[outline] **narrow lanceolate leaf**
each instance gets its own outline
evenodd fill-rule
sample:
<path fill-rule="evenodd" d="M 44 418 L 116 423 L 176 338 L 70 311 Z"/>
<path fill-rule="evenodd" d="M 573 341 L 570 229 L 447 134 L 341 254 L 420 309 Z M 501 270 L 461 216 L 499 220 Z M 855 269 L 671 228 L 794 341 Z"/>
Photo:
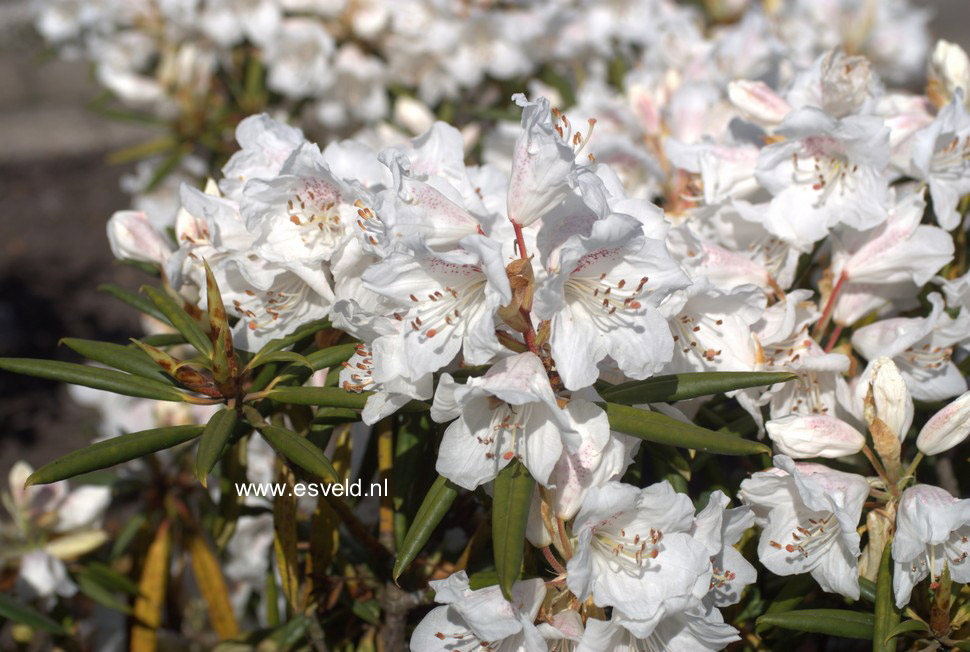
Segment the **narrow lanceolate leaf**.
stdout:
<path fill-rule="evenodd" d="M 638 381 L 633 381 L 613 386 L 601 391 L 600 395 L 609 402 L 624 405 L 629 405 L 679 401 L 697 397 L 722 393 L 740 389 L 772 385 L 789 381 L 796 378 L 795 374 L 787 372 L 697 372 L 658 376 Z"/>
<path fill-rule="evenodd" d="M 191 363 L 179 360 L 162 350 L 133 338 L 131 342 L 141 349 L 153 362 L 159 368 L 187 388 L 211 397 L 217 397 L 221 396 L 212 381 L 197 370 L 192 368 Z"/>
<path fill-rule="evenodd" d="M 680 421 L 659 413 L 606 402 L 605 406 L 611 429 L 652 442 L 716 454 L 727 455 L 751 455 L 772 452 L 769 447 L 761 443 L 718 432 Z"/>
<path fill-rule="evenodd" d="M 267 397 L 276 401 L 292 404 L 317 406 L 338 407 L 353 409 L 362 409 L 372 392 L 352 393 L 337 387 L 276 387 L 267 393 Z M 398 411 L 407 413 L 414 412 L 424 412 L 430 410 L 430 405 L 420 401 L 411 401 Z"/>
<path fill-rule="evenodd" d="M 133 397 L 170 401 L 186 401 L 186 395 L 164 381 L 145 378 L 113 370 L 72 363 L 48 360 L 40 360 L 25 358 L 0 358 L 0 369 L 22 374 L 71 384 L 80 385 Z"/>
<path fill-rule="evenodd" d="M 759 631 L 767 627 L 775 627 L 803 632 L 825 634 L 833 636 L 866 640 L 872 640 L 874 629 L 874 615 L 870 613 L 833 609 L 810 609 L 767 614 L 758 618 L 756 624 Z"/>
<path fill-rule="evenodd" d="M 203 431 L 203 426 L 184 425 L 135 432 L 99 442 L 85 448 L 72 452 L 41 467 L 28 477 L 26 485 L 47 484 L 118 464 L 178 445 L 201 435 Z"/>
<path fill-rule="evenodd" d="M 902 622 L 896 625 L 889 633 L 887 638 L 887 642 L 903 634 L 919 632 L 921 633 L 928 632 L 928 626 L 925 622 L 914 619 L 910 619 Z M 894 650 L 895 646 L 887 646 L 889 649 Z"/>
<path fill-rule="evenodd" d="M 131 347 L 112 343 L 76 338 L 62 338 L 60 342 L 86 358 L 135 375 L 169 384 L 173 382 L 147 354 Z"/>
<path fill-rule="evenodd" d="M 238 627 L 229 597 L 228 590 L 219 564 L 201 533 L 195 532 L 190 536 L 189 549 L 193 573 L 208 610 L 210 624 L 222 640 L 238 635 Z"/>
<path fill-rule="evenodd" d="M 132 610 L 125 600 L 119 597 L 116 592 L 112 591 L 96 581 L 92 576 L 82 573 L 76 577 L 78 587 L 81 592 L 95 602 L 110 609 L 123 613 L 131 614 Z"/>
<path fill-rule="evenodd" d="M 334 346 L 311 353 L 306 358 L 313 370 L 317 371 L 340 364 L 351 358 L 356 351 L 358 345 L 355 343 L 347 343 Z"/>
<path fill-rule="evenodd" d="M 154 652 L 157 648 L 157 630 L 161 624 L 162 610 L 165 600 L 168 579 L 170 542 L 170 524 L 166 519 L 160 525 L 147 551 L 139 583 L 140 595 L 135 603 L 134 610 L 135 621 L 132 627 L 130 639 L 130 652 Z"/>
<path fill-rule="evenodd" d="M 393 569 L 392 575 L 395 581 L 407 567 L 417 556 L 454 501 L 458 493 L 458 487 L 440 475 L 433 484 L 424 499 L 400 547 Z"/>
<path fill-rule="evenodd" d="M 237 422 L 238 414 L 234 409 L 224 408 L 212 416 L 205 427 L 200 440 L 196 458 L 196 474 L 203 486 L 207 486 L 207 476 L 221 456 L 223 450 L 233 432 Z"/>
<path fill-rule="evenodd" d="M 874 623 L 873 652 L 895 652 L 897 646 L 891 633 L 900 620 L 900 613 L 896 610 L 893 598 L 891 546 L 888 541 L 884 547 L 878 572 L 876 584 L 876 599 L 874 611 Z"/>
<path fill-rule="evenodd" d="M 280 574 L 283 591 L 287 601 L 294 611 L 299 611 L 299 581 L 298 566 L 297 503 L 292 491 L 293 485 L 292 471 L 284 467 L 280 479 L 285 480 L 286 490 L 274 500 L 273 508 L 274 524 L 274 549 Z"/>
<path fill-rule="evenodd" d="M 314 369 L 308 358 L 292 351 L 276 351 L 264 354 L 258 354 L 251 360 L 247 366 L 251 369 L 265 364 L 281 362 L 286 362 L 305 367 L 309 369 Z"/>
<path fill-rule="evenodd" d="M 97 287 L 98 291 L 104 292 L 110 294 L 132 307 L 163 322 L 167 322 L 166 316 L 150 301 L 141 296 L 112 284 L 102 284 Z"/>
<path fill-rule="evenodd" d="M 511 601 L 511 588 L 519 576 L 523 558 L 525 535 L 535 482 L 524 466 L 515 459 L 503 469 L 495 479 L 492 512 L 492 536 L 496 570 L 503 595 Z"/>
<path fill-rule="evenodd" d="M 219 288 L 214 275 L 205 260 L 204 265 L 206 274 L 207 308 L 210 330 L 210 338 L 213 343 L 212 362 L 212 372 L 216 385 L 227 395 L 232 395 L 235 391 L 235 385 L 238 369 L 228 318 Z"/>
<path fill-rule="evenodd" d="M 188 342 L 206 357 L 211 357 L 213 349 L 211 340 L 197 321 L 190 316 L 187 312 L 162 290 L 151 286 L 143 286 L 143 290 L 149 297 L 158 310 L 163 313 L 169 322 L 185 337 Z"/>
<path fill-rule="evenodd" d="M 22 603 L 9 595 L 0 593 L 0 617 L 4 618 L 13 622 L 26 625 L 36 630 L 40 630 L 53 634 L 66 635 L 67 631 L 58 623 L 47 616 Z"/>
<path fill-rule="evenodd" d="M 319 448 L 305 438 L 296 433 L 286 429 L 269 425 L 259 425 L 258 429 L 269 444 L 279 453 L 294 464 L 320 478 L 332 481 L 338 481 L 337 474 L 330 461 Z"/>
<path fill-rule="evenodd" d="M 332 323 L 327 319 L 322 319 L 305 324 L 286 337 L 272 340 L 262 347 L 257 353 L 257 355 L 264 355 L 276 351 L 284 349 L 313 335 L 319 331 L 330 327 Z"/>

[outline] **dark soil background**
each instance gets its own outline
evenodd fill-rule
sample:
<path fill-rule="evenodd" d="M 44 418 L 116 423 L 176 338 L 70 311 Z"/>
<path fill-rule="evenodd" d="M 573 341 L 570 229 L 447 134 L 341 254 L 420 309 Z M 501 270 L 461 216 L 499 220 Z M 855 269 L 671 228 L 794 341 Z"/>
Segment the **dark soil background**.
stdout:
<path fill-rule="evenodd" d="M 28 6 L 24 0 L 0 0 L 0 356 L 34 357 L 78 360 L 72 352 L 56 345 L 63 336 L 106 339 L 122 342 L 139 331 L 136 313 L 95 288 L 101 282 L 112 282 L 134 290 L 146 278 L 136 270 L 113 261 L 103 227 L 111 213 L 128 206 L 128 197 L 119 190 L 119 178 L 131 168 L 107 165 L 105 158 L 110 151 L 153 135 L 135 127 L 111 122 L 87 112 L 86 105 L 99 91 L 83 62 L 64 62 L 48 56 L 30 28 Z M 25 459 L 36 467 L 84 444 L 94 434 L 94 414 L 72 403 L 65 389 L 53 383 L 0 372 L 0 487 L 5 487 L 7 470 L 17 459 Z M 970 0 L 927 0 L 922 3 L 935 9 L 934 33 L 967 46 L 970 41 Z"/>

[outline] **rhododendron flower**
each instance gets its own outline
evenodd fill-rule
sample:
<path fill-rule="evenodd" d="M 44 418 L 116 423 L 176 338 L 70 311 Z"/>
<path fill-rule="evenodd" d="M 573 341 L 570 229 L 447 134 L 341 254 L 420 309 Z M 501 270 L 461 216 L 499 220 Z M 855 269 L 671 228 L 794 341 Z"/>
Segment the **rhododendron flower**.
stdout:
<path fill-rule="evenodd" d="M 970 434 L 970 392 L 967 392 L 933 415 L 922 428 L 917 438 L 916 445 L 921 452 L 927 455 L 935 455 L 946 451 L 962 443 Z"/>
<path fill-rule="evenodd" d="M 953 580 L 962 584 L 970 581 L 970 563 L 967 559 L 970 548 L 970 500 L 958 500 L 943 489 L 934 486 L 919 484 L 905 490 L 899 503 L 896 521 L 896 530 L 892 545 L 892 555 L 895 565 L 893 576 L 893 586 L 897 607 L 902 608 L 909 602 L 912 590 L 923 578 L 930 577 L 934 585 L 947 565 Z"/>
<path fill-rule="evenodd" d="M 768 570 L 782 576 L 809 572 L 825 591 L 836 592 L 853 599 L 859 598 L 858 565 L 860 537 L 856 530 L 869 489 L 868 482 L 862 476 L 833 470 L 821 465 L 806 463 L 796 464 L 787 456 L 779 455 L 774 458 L 775 468 L 754 474 L 742 483 L 739 494 L 743 502 L 752 506 L 758 523 L 763 529 L 758 546 L 758 557 Z"/>
<path fill-rule="evenodd" d="M 516 582 L 511 589 L 511 602 L 504 598 L 497 585 L 478 590 L 470 590 L 467 573 L 460 571 L 445 579 L 429 582 L 436 593 L 435 600 L 444 605 L 429 612 L 414 630 L 410 642 L 412 652 L 475 652 L 486 649 L 493 649 L 497 652 L 547 652 L 548 648 L 545 641 L 533 623 L 538 613 L 546 592 L 543 580 L 537 579 Z"/>

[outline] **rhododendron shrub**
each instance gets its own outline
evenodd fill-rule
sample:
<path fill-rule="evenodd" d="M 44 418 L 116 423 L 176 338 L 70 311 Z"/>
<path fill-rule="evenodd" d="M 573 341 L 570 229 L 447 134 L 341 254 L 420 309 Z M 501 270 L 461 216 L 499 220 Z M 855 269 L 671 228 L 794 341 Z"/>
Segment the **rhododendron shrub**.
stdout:
<path fill-rule="evenodd" d="M 808 26 L 853 14 L 839 3 L 764 10 L 739 3 L 707 3 L 714 30 L 698 32 L 695 9 L 632 1 L 582 14 L 582 27 L 634 48 L 636 66 L 594 66 L 567 96 L 535 80 L 496 101 L 503 109 L 430 122 L 413 138 L 378 129 L 318 141 L 268 113 L 245 117 L 235 130 L 237 149 L 204 183 L 183 182 L 170 220 L 137 209 L 115 212 L 106 228 L 113 253 L 153 273 L 141 292 L 105 288 L 144 315 L 145 333 L 127 344 L 65 339 L 89 364 L 7 358 L 0 368 L 74 384 L 73 397 L 102 413 L 97 442 L 36 469 L 14 468 L 9 495 L 12 592 L 0 604 L 21 637 L 33 633 L 97 648 L 163 649 L 169 642 L 222 649 L 549 651 L 779 649 L 823 636 L 878 650 L 970 647 L 965 439 L 970 435 L 970 301 L 967 247 L 970 169 L 964 125 L 970 65 L 960 47 L 941 41 L 929 55 L 918 38 L 920 13 L 896 2 L 878 5 L 862 42 L 854 32 L 811 35 Z M 386 65 L 440 66 L 415 83 L 423 99 L 458 96 L 486 75 L 527 75 L 546 53 L 576 53 L 583 39 L 556 4 L 474 9 L 457 21 L 468 30 L 422 47 L 452 47 L 435 60 L 399 38 L 433 3 L 410 3 L 406 17 L 380 3 L 250 3 L 235 13 L 205 1 L 196 8 L 233 45 L 251 39 L 272 62 L 268 84 L 315 100 L 328 117 L 343 72 L 367 73 L 316 17 L 353 11 L 352 30 L 381 41 Z M 503 13 L 548 11 L 560 29 L 546 43 Z M 895 90 L 907 70 L 926 67 L 925 95 Z M 104 513 L 136 504 L 127 524 L 105 524 Z M 473 30 L 488 27 L 515 42 L 489 41 Z M 905 20 L 916 26 L 908 41 L 891 38 Z"/>

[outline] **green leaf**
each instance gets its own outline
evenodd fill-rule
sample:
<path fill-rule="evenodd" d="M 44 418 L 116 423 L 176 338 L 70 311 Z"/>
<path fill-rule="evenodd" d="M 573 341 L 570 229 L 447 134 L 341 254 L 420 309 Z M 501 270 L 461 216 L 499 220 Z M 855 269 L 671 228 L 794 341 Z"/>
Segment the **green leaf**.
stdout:
<path fill-rule="evenodd" d="M 864 577 L 859 577 L 860 597 L 871 604 L 875 604 L 876 600 L 876 583 Z"/>
<path fill-rule="evenodd" d="M 526 529 L 535 484 L 534 480 L 525 467 L 517 460 L 513 459 L 497 476 L 494 483 L 492 510 L 492 538 L 496 570 L 502 592 L 506 599 L 511 600 L 510 590 L 519 577 L 522 564 Z"/>
<path fill-rule="evenodd" d="M 178 402 L 186 400 L 187 396 L 169 384 L 113 370 L 100 368 L 87 365 L 47 360 L 38 360 L 26 358 L 0 358 L 0 369 L 31 376 L 72 384 L 85 386 L 128 396 Z"/>
<path fill-rule="evenodd" d="M 136 309 L 163 322 L 168 322 L 167 318 L 153 303 L 134 293 L 112 284 L 102 284 L 97 287 L 98 291 L 104 292 L 110 294 L 123 302 Z"/>
<path fill-rule="evenodd" d="M 306 360 L 310 363 L 311 368 L 316 371 L 337 365 L 349 359 L 356 351 L 357 343 L 350 343 L 348 344 L 343 344 L 316 351 L 306 356 Z"/>
<path fill-rule="evenodd" d="M 28 478 L 26 485 L 46 484 L 70 478 L 80 474 L 109 467 L 118 464 L 184 443 L 201 435 L 204 427 L 194 425 L 183 425 L 135 432 L 96 443 L 68 454 L 42 466 Z"/>
<path fill-rule="evenodd" d="M 287 362 L 307 367 L 307 368 L 314 369 L 308 358 L 292 351 L 277 351 L 264 354 L 258 354 L 252 359 L 248 365 L 249 368 L 255 368 L 262 365 L 279 362 Z"/>
<path fill-rule="evenodd" d="M 873 640 L 874 614 L 853 611 L 834 609 L 810 609 L 767 614 L 757 618 L 756 625 L 758 632 L 767 627 L 775 627 L 809 633 L 816 633 L 854 639 Z"/>
<path fill-rule="evenodd" d="M 603 390 L 599 393 L 606 401 L 623 405 L 630 405 L 678 401 L 753 387 L 765 386 L 789 381 L 796 378 L 795 374 L 787 372 L 697 372 L 658 376 L 639 381 L 633 381 L 613 386 Z"/>
<path fill-rule="evenodd" d="M 612 429 L 652 442 L 716 454 L 727 455 L 751 455 L 771 452 L 770 448 L 762 443 L 740 438 L 730 434 L 720 433 L 691 424 L 682 422 L 659 413 L 610 403 L 604 405 Z"/>
<path fill-rule="evenodd" d="M 118 597 L 116 593 L 99 583 L 96 579 L 89 575 L 81 572 L 76 578 L 79 590 L 94 601 L 110 609 L 130 615 L 132 611 L 130 606 L 123 600 Z"/>
<path fill-rule="evenodd" d="M 330 461 L 320 449 L 303 437 L 296 433 L 286 429 L 266 424 L 256 426 L 267 441 L 276 451 L 301 468 L 310 473 L 323 479 L 336 482 L 339 478 Z"/>
<path fill-rule="evenodd" d="M 319 331 L 331 327 L 331 322 L 327 319 L 321 319 L 306 324 L 300 327 L 293 333 L 285 337 L 271 340 L 258 351 L 257 355 L 264 355 L 276 351 L 281 350 L 313 335 Z"/>
<path fill-rule="evenodd" d="M 876 581 L 876 598 L 874 614 L 873 652 L 895 652 L 897 646 L 892 639 L 891 632 L 900 621 L 900 613 L 896 610 L 893 598 L 892 575 L 891 542 L 887 541 L 883 551 Z"/>
<path fill-rule="evenodd" d="M 148 355 L 131 347 L 117 344 L 77 338 L 63 338 L 59 341 L 86 358 L 141 377 L 157 380 L 170 384 L 173 382 Z"/>
<path fill-rule="evenodd" d="M 184 336 L 179 333 L 158 333 L 144 336 L 139 340 L 144 344 L 156 347 L 161 347 L 178 345 L 186 343 Z"/>
<path fill-rule="evenodd" d="M 188 342 L 207 358 L 211 358 L 213 350 L 212 342 L 199 323 L 192 317 L 166 293 L 162 290 L 151 286 L 143 286 L 142 290 L 147 294 L 153 303 L 165 316 L 168 321 L 185 337 Z"/>
<path fill-rule="evenodd" d="M 237 388 L 236 381 L 238 372 L 236 356 L 229 324 L 221 293 L 214 275 L 207 263 L 203 261 L 206 278 L 207 300 L 207 310 L 210 332 L 210 339 L 213 343 L 211 362 L 212 375 L 216 384 L 225 395 L 230 396 L 234 394 Z"/>
<path fill-rule="evenodd" d="M 346 408 L 353 409 L 363 409 L 367 399 L 373 392 L 352 393 L 340 388 L 332 387 L 284 387 L 275 387 L 266 394 L 267 398 L 277 401 L 290 404 Z M 411 401 L 399 410 L 399 412 L 422 412 L 430 410 L 430 405 L 420 401 Z"/>
<path fill-rule="evenodd" d="M 90 576 L 101 585 L 110 590 L 123 592 L 135 596 L 139 595 L 139 589 L 137 584 L 128 577 L 113 569 L 109 566 L 103 563 L 94 561 L 88 563 L 82 568 L 80 572 Z"/>
<path fill-rule="evenodd" d="M 238 413 L 233 409 L 227 407 L 214 414 L 207 423 L 201 437 L 196 458 L 196 475 L 203 486 L 207 486 L 207 476 L 219 459 L 237 424 Z"/>
<path fill-rule="evenodd" d="M 68 633 L 63 626 L 48 617 L 8 595 L 0 593 L 0 616 L 14 622 L 26 625 L 34 629 L 45 631 L 52 634 L 64 635 Z"/>
<path fill-rule="evenodd" d="M 396 581 L 409 564 L 415 559 L 453 503 L 458 493 L 458 487 L 441 475 L 435 481 L 422 502 L 398 552 L 391 576 Z"/>
<path fill-rule="evenodd" d="M 889 647 L 888 643 L 894 638 L 907 633 L 920 632 L 929 632 L 928 625 L 922 621 L 914 619 L 910 619 L 897 624 L 889 633 L 886 639 L 888 649 L 895 649 L 895 645 Z"/>

